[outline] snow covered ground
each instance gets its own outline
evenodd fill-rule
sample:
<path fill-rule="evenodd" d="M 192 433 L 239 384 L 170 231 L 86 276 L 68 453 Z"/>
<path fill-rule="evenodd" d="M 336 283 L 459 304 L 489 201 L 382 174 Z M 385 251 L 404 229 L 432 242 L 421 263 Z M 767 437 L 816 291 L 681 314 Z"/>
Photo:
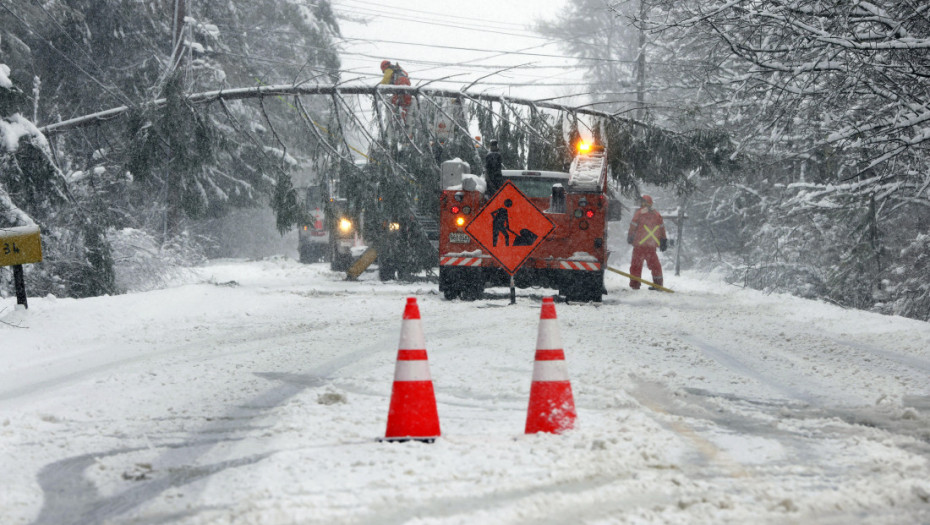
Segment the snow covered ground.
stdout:
<path fill-rule="evenodd" d="M 513 306 L 506 289 L 493 289 L 477 302 L 443 301 L 433 282 L 379 283 L 372 272 L 353 283 L 321 264 L 306 265 L 281 257 L 257 261 L 215 261 L 171 289 L 87 299 L 29 298 L 29 310 L 16 310 L 14 297 L 0 300 L 0 513 L 3 523 L 73 524 L 521 523 L 930 523 L 930 323 L 854 311 L 790 297 L 743 290 L 697 274 L 665 279 L 677 294 L 629 290 L 620 275 L 607 274 L 608 294 L 601 305 L 556 303 L 578 413 L 577 428 L 563 435 L 523 435 L 541 300 L 548 290 L 520 290 Z M 377 442 L 384 433 L 405 298 L 418 298 L 443 434 L 434 444 Z"/>

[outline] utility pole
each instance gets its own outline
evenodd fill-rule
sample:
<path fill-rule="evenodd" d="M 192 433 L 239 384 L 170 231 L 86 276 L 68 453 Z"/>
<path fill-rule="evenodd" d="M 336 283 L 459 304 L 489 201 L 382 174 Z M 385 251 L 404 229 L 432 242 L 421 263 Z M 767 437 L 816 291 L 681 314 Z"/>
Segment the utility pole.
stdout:
<path fill-rule="evenodd" d="M 675 275 L 680 277 L 680 268 L 681 252 L 683 241 L 683 226 L 687 217 L 685 210 L 687 199 L 685 196 L 682 200 L 678 210 L 676 219 L 677 231 L 675 262 Z"/>
<path fill-rule="evenodd" d="M 186 0 L 175 0 L 174 5 L 174 14 L 172 28 L 173 43 L 172 50 L 171 69 L 174 69 L 180 62 L 183 52 L 183 46 L 182 42 L 184 27 L 184 20 L 186 16 Z"/>
<path fill-rule="evenodd" d="M 882 252 L 877 224 L 877 215 L 876 208 L 875 195 L 873 192 L 869 197 L 868 224 L 868 229 L 869 243 L 872 254 L 874 265 L 874 273 L 873 290 L 882 290 L 882 263 L 881 256 Z"/>
<path fill-rule="evenodd" d="M 180 233 L 182 198 L 182 168 L 174 158 L 179 155 L 182 147 L 177 144 L 173 133 L 168 139 L 169 156 L 165 178 L 165 184 L 166 200 L 164 238 L 165 242 Z M 183 57 L 184 51 L 183 39 L 186 13 L 186 0 L 174 0 L 174 13 L 172 25 L 172 51 L 167 75 L 168 93 L 177 95 L 183 90 L 180 78 L 173 78 Z M 167 119 L 172 119 L 177 117 L 175 109 L 170 100 L 165 113 Z"/>
<path fill-rule="evenodd" d="M 645 92 L 646 74 L 645 70 L 646 66 L 646 38 L 645 29 L 646 7 L 645 0 L 640 0 L 639 26 L 639 45 L 636 66 L 637 98 L 637 107 L 636 116 L 637 120 L 643 120 L 645 116 Z"/>

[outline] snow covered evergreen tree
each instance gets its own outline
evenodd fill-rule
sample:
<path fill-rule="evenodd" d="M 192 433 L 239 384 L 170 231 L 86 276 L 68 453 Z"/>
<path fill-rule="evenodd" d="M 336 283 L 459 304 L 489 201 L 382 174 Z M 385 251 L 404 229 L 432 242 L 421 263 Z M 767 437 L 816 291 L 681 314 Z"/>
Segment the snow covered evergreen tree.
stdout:
<path fill-rule="evenodd" d="M 0 228 L 37 225 L 42 235 L 43 263 L 29 266 L 25 272 L 31 293 L 82 296 L 99 295 L 116 291 L 113 276 L 113 262 L 105 232 L 79 207 L 70 194 L 67 182 L 55 162 L 47 140 L 34 125 L 18 111 L 28 101 L 10 79 L 10 68 L 5 63 L 0 65 L 0 146 Z"/>
<path fill-rule="evenodd" d="M 326 102 L 309 101 L 300 112 L 290 102 L 271 97 L 258 103 L 236 102 L 194 107 L 184 97 L 197 90 L 301 82 L 333 83 L 338 77 L 339 62 L 332 39 L 339 31 L 327 1 L 307 3 L 289 0 L 255 3 L 174 1 L 179 10 L 165 9 L 164 2 L 113 0 L 54 0 L 40 4 L 18 3 L 0 9 L 0 49 L 12 65 L 11 81 L 34 89 L 21 91 L 21 113 L 32 115 L 37 125 L 45 125 L 123 105 L 133 108 L 131 118 L 51 136 L 50 150 L 63 171 L 58 177 L 74 181 L 70 197 L 97 228 L 88 235 L 106 234 L 118 239 L 137 238 L 117 233 L 125 227 L 157 236 L 168 251 L 187 245 L 192 254 L 181 258 L 197 257 L 195 236 L 182 234 L 199 219 L 223 216 L 231 207 L 271 205 L 275 210 L 282 232 L 297 222 L 295 184 L 305 185 L 319 175 L 313 172 L 317 145 L 310 141 L 300 113 L 312 113 L 322 121 L 330 108 Z"/>

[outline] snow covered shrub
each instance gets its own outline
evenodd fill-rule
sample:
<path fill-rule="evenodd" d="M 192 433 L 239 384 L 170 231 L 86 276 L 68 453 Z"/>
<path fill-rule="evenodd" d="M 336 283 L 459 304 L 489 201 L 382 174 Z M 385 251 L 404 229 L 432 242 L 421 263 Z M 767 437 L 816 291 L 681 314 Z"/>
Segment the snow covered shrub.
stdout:
<path fill-rule="evenodd" d="M 138 228 L 109 229 L 107 236 L 113 248 L 114 269 L 116 285 L 122 290 L 127 292 L 152 290 L 166 286 L 173 282 L 182 281 L 189 277 L 188 268 L 201 263 L 205 260 L 201 249 L 186 232 L 169 242 L 162 245 L 150 234 Z"/>
<path fill-rule="evenodd" d="M 876 309 L 885 313 L 894 314 L 923 320 L 930 321 L 930 282 L 927 277 L 930 273 L 930 234 L 921 233 L 909 244 L 901 250 L 900 256 L 887 275 L 887 292 L 893 299 Z"/>
<path fill-rule="evenodd" d="M 8 79 L 9 69 L 5 64 L 0 70 L 0 109 L 9 115 L 0 115 L 0 227 L 38 225 L 42 234 L 43 263 L 24 266 L 24 275 L 29 293 L 33 295 L 49 294 L 81 297 L 111 293 L 115 291 L 108 245 L 97 222 L 81 208 L 70 194 L 67 182 L 57 165 L 47 140 L 34 124 L 15 111 L 23 104 L 21 94 Z"/>

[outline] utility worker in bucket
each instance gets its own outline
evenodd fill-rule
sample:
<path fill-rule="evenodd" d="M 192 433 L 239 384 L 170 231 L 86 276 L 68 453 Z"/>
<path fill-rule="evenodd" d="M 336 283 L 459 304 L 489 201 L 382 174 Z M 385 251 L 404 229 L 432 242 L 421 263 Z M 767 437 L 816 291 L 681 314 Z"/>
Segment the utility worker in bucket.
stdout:
<path fill-rule="evenodd" d="M 393 64 L 388 60 L 383 60 L 380 65 L 383 76 L 380 84 L 385 85 L 401 85 L 410 86 L 411 84 L 406 71 L 397 64 Z M 412 102 L 412 96 L 408 94 L 403 94 L 399 93 L 392 95 L 392 103 L 400 109 L 405 123 L 407 110 Z"/>
<path fill-rule="evenodd" d="M 641 195 L 641 206 L 635 213 L 632 219 L 628 233 L 627 242 L 634 246 L 629 274 L 640 278 L 644 260 L 652 274 L 652 281 L 659 286 L 663 286 L 663 278 L 661 264 L 656 252 L 656 247 L 664 252 L 667 248 L 668 243 L 662 217 L 653 207 L 653 199 L 648 195 Z M 640 289 L 640 281 L 630 279 L 630 287 L 634 289 Z M 650 286 L 649 289 L 657 289 Z"/>

